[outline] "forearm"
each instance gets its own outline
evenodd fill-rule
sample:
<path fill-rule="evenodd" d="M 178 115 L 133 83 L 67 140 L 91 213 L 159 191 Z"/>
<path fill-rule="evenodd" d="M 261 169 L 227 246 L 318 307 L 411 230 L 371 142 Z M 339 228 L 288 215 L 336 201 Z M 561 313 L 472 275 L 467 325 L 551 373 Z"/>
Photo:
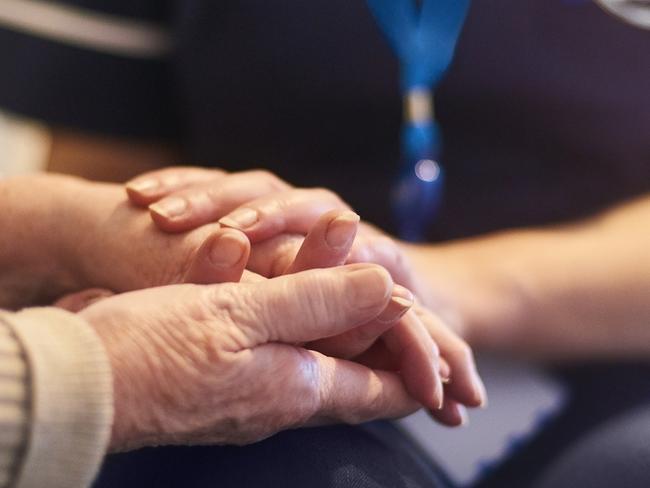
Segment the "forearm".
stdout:
<path fill-rule="evenodd" d="M 647 198 L 620 207 L 587 221 L 571 226 L 534 230 L 513 231 L 445 245 L 430 251 L 426 275 L 435 295 L 436 289 L 445 288 L 447 300 L 447 306 L 455 307 L 467 338 L 474 346 L 547 359 L 559 359 L 645 357 L 650 351 L 650 204 Z"/>
<path fill-rule="evenodd" d="M 0 202 L 4 210 L 0 215 L 0 227 L 3 237 L 0 242 L 0 307 L 17 308 L 25 305 L 44 302 L 74 288 L 74 277 L 66 259 L 65 246 L 66 238 L 77 233 L 69 211 L 69 204 L 77 187 L 81 184 L 78 180 L 68 177 L 43 175 L 30 176 L 0 180 Z"/>

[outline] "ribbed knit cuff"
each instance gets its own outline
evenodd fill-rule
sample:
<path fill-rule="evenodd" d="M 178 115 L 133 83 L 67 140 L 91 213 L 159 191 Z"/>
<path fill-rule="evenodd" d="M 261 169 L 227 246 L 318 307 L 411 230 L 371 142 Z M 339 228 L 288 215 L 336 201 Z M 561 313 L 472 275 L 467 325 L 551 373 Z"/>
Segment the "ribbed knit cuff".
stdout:
<path fill-rule="evenodd" d="M 27 443 L 28 429 L 29 400 L 28 395 L 28 375 L 26 358 L 18 340 L 13 333 L 10 326 L 4 322 L 0 316 L 0 487 L 4 488 L 11 485 L 23 455 Z"/>
<path fill-rule="evenodd" d="M 29 433 L 24 458 L 18 469 L 16 488 L 33 488 L 46 486 L 50 488 L 79 488 L 88 486 L 93 480 L 101 464 L 109 440 L 113 415 L 112 380 L 110 365 L 101 341 L 90 327 L 79 317 L 59 309 L 47 308 L 26 309 L 16 314 L 2 314 L 2 319 L 11 325 L 23 348 L 28 361 L 30 394 Z"/>

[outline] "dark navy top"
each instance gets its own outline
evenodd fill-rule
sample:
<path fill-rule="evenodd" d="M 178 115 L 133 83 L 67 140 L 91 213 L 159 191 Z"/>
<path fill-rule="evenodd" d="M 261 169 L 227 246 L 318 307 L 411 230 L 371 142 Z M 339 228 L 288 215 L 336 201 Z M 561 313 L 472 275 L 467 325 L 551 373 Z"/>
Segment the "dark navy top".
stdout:
<path fill-rule="evenodd" d="M 397 170 L 401 114 L 396 61 L 362 0 L 221 0 L 67 0 L 82 12 L 115 14 L 114 20 L 144 20 L 162 25 L 174 43 L 170 53 L 158 59 L 142 59 L 89 49 L 0 23 L 0 107 L 80 130 L 157 139 L 173 139 L 184 147 L 190 161 L 233 169 L 266 167 L 297 185 L 330 187 L 342 194 L 364 217 L 389 227 L 388 192 Z M 474 0 L 460 40 L 455 60 L 436 97 L 436 113 L 444 129 L 444 160 L 448 174 L 447 195 L 440 219 L 431 227 L 431 239 L 458 237 L 514 226 L 544 224 L 583 216 L 620 200 L 650 190 L 650 31 L 628 25 L 589 2 L 574 0 Z"/>

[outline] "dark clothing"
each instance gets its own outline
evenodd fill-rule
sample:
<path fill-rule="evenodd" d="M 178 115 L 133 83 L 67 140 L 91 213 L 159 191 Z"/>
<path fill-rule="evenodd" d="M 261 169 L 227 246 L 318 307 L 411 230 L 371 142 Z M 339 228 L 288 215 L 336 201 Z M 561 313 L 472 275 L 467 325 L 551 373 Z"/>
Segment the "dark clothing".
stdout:
<path fill-rule="evenodd" d="M 329 186 L 343 195 L 366 218 L 389 227 L 387 195 L 398 160 L 398 141 L 401 116 L 396 61 L 362 1 L 325 0 L 269 2 L 264 0 L 210 1 L 205 0 L 151 1 L 72 0 L 68 3 L 164 23 L 171 33 L 175 47 L 166 59 L 140 61 L 76 48 L 0 28 L 0 106 L 75 128 L 143 137 L 172 137 L 183 144 L 191 161 L 237 169 L 267 167 L 299 186 Z M 563 0 L 474 0 L 459 44 L 456 58 L 437 95 L 436 110 L 446 138 L 443 157 L 448 174 L 447 201 L 430 237 L 443 240 L 513 226 L 544 224 L 581 216 L 620 200 L 647 191 L 650 185 L 650 34 L 608 15 L 592 3 Z"/>
<path fill-rule="evenodd" d="M 359 428 L 341 426 L 287 431 L 261 442 L 245 447 L 176 447 L 145 449 L 132 453 L 109 456 L 94 488 L 250 488 L 254 487 L 349 488 L 430 488 L 443 486 L 440 475 L 390 423 L 378 422 Z"/>
<path fill-rule="evenodd" d="M 338 192 L 364 216 L 390 230 L 388 195 L 397 167 L 401 115 L 396 62 L 362 1 L 338 0 L 221 0 L 134 1 L 104 0 L 68 0 L 70 4 L 164 24 L 175 44 L 166 58 L 142 60 L 103 54 L 0 28 L 0 106 L 77 129 L 138 137 L 174 140 L 184 147 L 190 161 L 234 170 L 264 166 L 299 186 L 327 186 Z M 590 2 L 551 0 L 474 0 L 458 47 L 456 59 L 436 96 L 436 114 L 442 126 L 445 146 L 442 158 L 447 171 L 447 193 L 440 217 L 430 228 L 430 240 L 451 239 L 510 227 L 546 224 L 579 218 L 650 189 L 650 33 L 622 23 Z M 554 481 L 579 460 L 589 469 L 599 451 L 580 448 L 581 442 L 604 423 L 640 405 L 650 405 L 648 368 L 610 366 L 561 372 L 573 391 L 573 403 L 565 414 L 507 464 L 497 470 L 484 486 L 526 486 L 539 477 Z M 389 446 L 378 447 L 353 428 L 283 434 L 258 445 L 245 448 L 174 449 L 132 454 L 138 467 L 148 459 L 174 480 L 165 460 L 171 453 L 188 463 L 211 464 L 213 452 L 226 476 L 246 476 L 250 486 L 277 486 L 262 475 L 282 486 L 292 486 L 273 460 L 295 455 L 312 467 L 311 449 L 331 444 L 309 482 L 293 486 L 332 486 L 332 475 L 349 455 L 348 469 L 357 470 L 362 481 L 377 469 L 382 473 L 379 486 L 412 486 L 401 478 L 407 470 L 386 473 Z M 619 439 L 630 453 L 645 452 L 637 437 L 623 436 Z M 350 438 L 350 450 L 330 435 Z M 348 486 L 375 486 L 369 481 L 349 482 Z M 565 451 L 569 464 L 560 464 Z M 308 448 L 298 449 L 296 438 Z M 108 471 L 117 469 L 111 460 Z"/>
<path fill-rule="evenodd" d="M 570 394 L 570 402 L 560 416 L 555 419 L 533 440 L 519 449 L 507 462 L 495 468 L 476 488 L 502 488 L 506 487 L 565 488 L 581 487 L 596 488 L 618 486 L 622 488 L 642 488 L 650 486 L 650 462 L 647 454 L 650 443 L 650 424 L 636 431 L 636 435 L 629 435 L 630 424 L 639 425 L 637 418 L 650 416 L 650 367 L 642 364 L 596 364 L 564 369 L 555 374 L 567 384 Z M 600 476 L 606 466 L 608 473 L 607 477 Z M 549 484 L 550 480 L 561 480 L 561 483 Z M 605 483 L 614 479 L 619 479 L 618 483 Z M 592 483 L 584 483 L 588 478 Z"/>

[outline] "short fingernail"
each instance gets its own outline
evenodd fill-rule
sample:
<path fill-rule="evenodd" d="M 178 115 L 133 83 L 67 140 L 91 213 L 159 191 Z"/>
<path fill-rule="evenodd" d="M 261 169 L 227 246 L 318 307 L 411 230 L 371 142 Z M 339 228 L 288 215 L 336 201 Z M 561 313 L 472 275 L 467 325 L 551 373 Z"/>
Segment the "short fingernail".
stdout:
<path fill-rule="evenodd" d="M 213 244 L 210 253 L 210 259 L 213 265 L 223 268 L 228 268 L 233 266 L 240 261 L 245 251 L 246 247 L 245 237 L 233 231 L 220 236 Z"/>
<path fill-rule="evenodd" d="M 461 419 L 461 426 L 468 426 L 469 424 L 469 418 L 467 410 L 463 405 L 458 405 L 458 411 L 460 415 Z"/>
<path fill-rule="evenodd" d="M 154 204 L 150 205 L 149 209 L 159 215 L 166 218 L 173 219 L 182 216 L 186 211 L 188 207 L 188 203 L 185 199 L 177 197 L 170 197 L 162 200 Z"/>
<path fill-rule="evenodd" d="M 443 384 L 447 384 L 451 383 L 451 372 L 449 364 L 443 359 L 441 358 L 440 362 L 439 371 L 440 376 L 443 383 Z"/>
<path fill-rule="evenodd" d="M 224 226 L 242 229 L 246 229 L 255 224 L 258 220 L 258 214 L 254 209 L 242 208 L 244 209 L 239 209 L 218 221 Z"/>
<path fill-rule="evenodd" d="M 359 223 L 360 219 L 359 215 L 351 211 L 346 211 L 329 223 L 325 235 L 325 239 L 328 245 L 334 249 L 339 249 L 348 246 L 355 236 L 356 225 Z"/>
<path fill-rule="evenodd" d="M 142 180 L 137 180 L 127 183 L 126 188 L 139 193 L 150 193 L 160 187 L 160 182 L 155 179 L 146 179 Z"/>
<path fill-rule="evenodd" d="M 478 373 L 475 372 L 473 381 L 474 389 L 474 393 L 476 400 L 476 402 L 480 408 L 487 408 L 488 404 L 488 399 L 486 389 L 484 384 Z"/>
<path fill-rule="evenodd" d="M 436 390 L 434 393 L 434 400 L 433 404 L 437 410 L 441 410 L 443 408 L 444 402 L 444 393 L 442 388 L 436 388 Z M 436 373 L 437 375 L 437 370 Z"/>
<path fill-rule="evenodd" d="M 393 289 L 392 295 L 388 305 L 384 311 L 377 317 L 377 321 L 384 323 L 393 323 L 400 319 L 414 304 L 414 296 L 409 290 L 399 285 L 395 285 Z"/>
<path fill-rule="evenodd" d="M 97 302 L 114 295 L 114 293 L 110 291 L 106 290 L 97 290 L 90 293 L 85 297 L 85 306 L 87 307 Z"/>
<path fill-rule="evenodd" d="M 444 401 L 444 390 L 443 385 L 441 379 L 440 381 L 436 380 L 436 383 L 434 387 L 433 398 L 433 404 L 436 409 L 440 411 L 443 407 Z M 432 365 L 433 370 L 433 374 L 435 378 L 440 378 L 440 360 L 435 360 Z M 433 351 L 433 355 L 435 358 L 439 358 L 439 352 L 436 346 Z"/>
<path fill-rule="evenodd" d="M 351 300 L 358 308 L 367 308 L 375 306 L 380 302 L 385 300 L 390 283 L 390 277 L 386 271 L 382 272 L 382 268 L 375 266 L 369 266 L 361 269 L 350 271 L 347 277 L 349 294 Z"/>

